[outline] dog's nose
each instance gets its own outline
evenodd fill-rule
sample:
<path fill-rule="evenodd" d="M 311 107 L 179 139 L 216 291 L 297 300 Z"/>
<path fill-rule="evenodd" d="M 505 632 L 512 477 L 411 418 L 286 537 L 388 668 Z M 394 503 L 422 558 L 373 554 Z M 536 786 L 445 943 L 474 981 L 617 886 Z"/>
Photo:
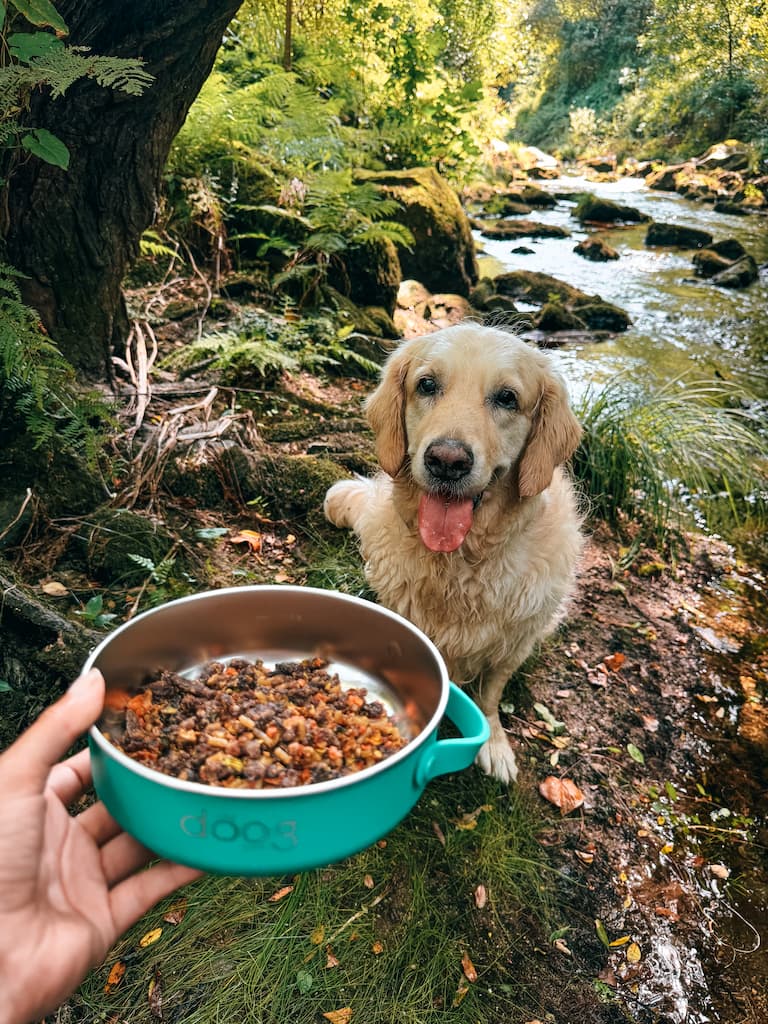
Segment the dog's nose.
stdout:
<path fill-rule="evenodd" d="M 426 450 L 424 456 L 424 461 L 427 471 L 435 478 L 442 481 L 457 481 L 470 473 L 474 462 L 473 454 L 463 443 L 453 439 L 441 439 L 431 443 Z"/>

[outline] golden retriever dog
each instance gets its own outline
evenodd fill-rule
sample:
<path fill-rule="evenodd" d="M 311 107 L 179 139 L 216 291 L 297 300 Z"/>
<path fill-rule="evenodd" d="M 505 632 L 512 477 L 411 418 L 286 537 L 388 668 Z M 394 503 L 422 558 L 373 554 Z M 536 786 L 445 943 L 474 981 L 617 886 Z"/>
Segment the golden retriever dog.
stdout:
<path fill-rule="evenodd" d="M 340 481 L 327 490 L 324 513 L 335 526 L 351 528 L 359 538 L 367 578 L 381 603 L 410 620 L 436 643 L 456 684 L 467 684 L 490 723 L 490 738 L 476 759 L 483 770 L 508 784 L 518 775 L 514 753 L 499 719 L 498 705 L 510 676 L 562 618 L 582 546 L 581 519 L 571 481 L 561 467 L 576 449 L 582 431 L 569 406 L 565 385 L 544 354 L 505 330 L 463 323 L 402 343 L 387 359 L 379 385 L 366 402 L 366 415 L 375 435 L 378 460 L 383 472 L 374 477 Z"/>

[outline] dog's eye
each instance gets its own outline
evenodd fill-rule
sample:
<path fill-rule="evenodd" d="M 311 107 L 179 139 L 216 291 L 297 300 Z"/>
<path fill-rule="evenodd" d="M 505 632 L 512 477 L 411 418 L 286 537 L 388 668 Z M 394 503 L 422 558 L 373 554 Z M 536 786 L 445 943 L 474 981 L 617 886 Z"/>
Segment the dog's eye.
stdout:
<path fill-rule="evenodd" d="M 423 377 L 416 383 L 416 392 L 425 396 L 434 396 L 438 390 L 438 385 L 436 379 L 432 377 Z"/>
<path fill-rule="evenodd" d="M 518 408 L 518 400 L 515 391 L 510 388 L 501 388 L 493 397 L 493 403 L 497 406 L 507 410 L 514 410 Z"/>

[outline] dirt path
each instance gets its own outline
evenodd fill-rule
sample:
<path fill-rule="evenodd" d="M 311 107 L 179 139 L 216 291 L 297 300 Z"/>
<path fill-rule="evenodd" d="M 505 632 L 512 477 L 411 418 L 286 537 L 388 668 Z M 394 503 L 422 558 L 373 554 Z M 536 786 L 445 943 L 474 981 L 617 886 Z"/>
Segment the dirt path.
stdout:
<path fill-rule="evenodd" d="M 768 764 L 768 711 L 763 700 L 768 669 L 762 577 L 739 566 L 725 545 L 696 540 L 688 559 L 672 568 L 642 557 L 631 572 L 617 569 L 620 552 L 615 540 L 598 531 L 589 546 L 574 607 L 563 632 L 527 674 L 528 693 L 507 723 L 524 765 L 525 786 L 536 786 L 547 777 L 572 780 L 584 798 L 583 805 L 562 816 L 555 814 L 541 839 L 564 875 L 563 895 L 573 908 L 573 930 L 564 938 L 573 960 L 621 998 L 634 1020 L 692 1024 L 707 1021 L 752 1024 L 768 1020 L 768 957 L 760 942 L 768 935 L 766 831 Z"/>

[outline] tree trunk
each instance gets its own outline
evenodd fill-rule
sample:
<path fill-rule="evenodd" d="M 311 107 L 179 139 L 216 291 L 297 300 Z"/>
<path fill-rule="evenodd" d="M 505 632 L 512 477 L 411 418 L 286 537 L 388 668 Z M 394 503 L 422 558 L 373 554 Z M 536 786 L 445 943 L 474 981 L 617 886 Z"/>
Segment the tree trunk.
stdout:
<path fill-rule="evenodd" d="M 71 158 L 68 172 L 32 158 L 15 170 L 8 184 L 8 225 L 5 238 L 6 260 L 29 278 L 23 285 L 24 299 L 39 311 L 44 325 L 67 359 L 86 376 L 111 379 L 111 352 L 125 340 L 128 323 L 120 286 L 127 267 L 137 252 L 140 235 L 152 221 L 159 194 L 161 175 L 172 141 L 210 71 L 225 30 L 243 0 L 111 0 L 58 0 L 56 6 L 70 29 L 68 44 L 88 47 L 98 55 L 142 58 L 155 81 L 139 98 L 107 90 L 89 80 L 76 83 L 62 98 L 36 97 L 25 120 L 32 126 L 48 128 L 69 147 Z"/>

